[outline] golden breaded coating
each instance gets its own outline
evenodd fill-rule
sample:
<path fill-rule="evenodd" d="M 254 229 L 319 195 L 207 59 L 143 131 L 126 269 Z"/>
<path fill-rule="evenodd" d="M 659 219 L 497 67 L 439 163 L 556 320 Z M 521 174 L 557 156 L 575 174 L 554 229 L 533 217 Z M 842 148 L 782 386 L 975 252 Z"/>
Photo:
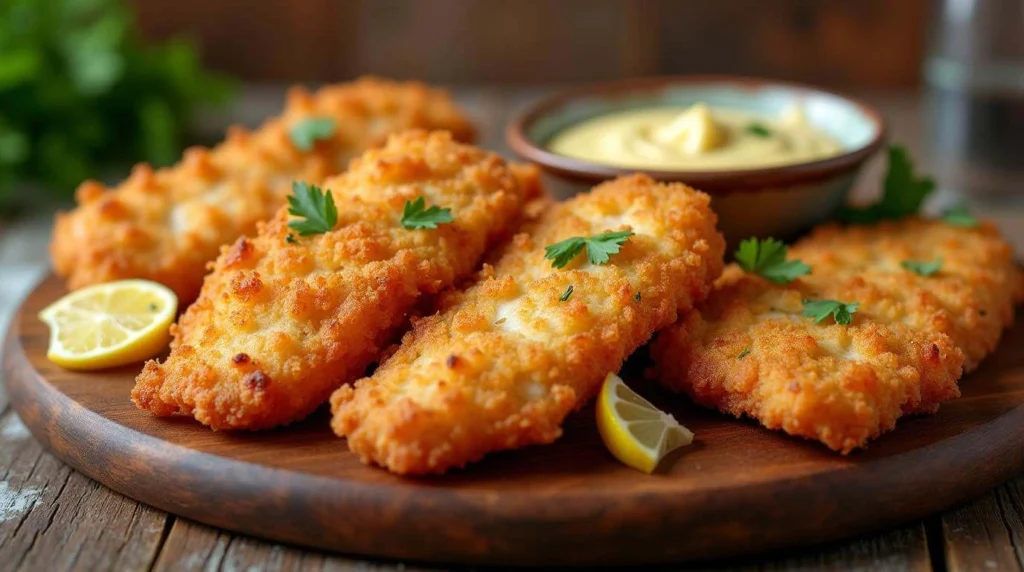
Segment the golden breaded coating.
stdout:
<path fill-rule="evenodd" d="M 486 279 L 444 301 L 445 311 L 417 322 L 400 347 L 369 377 L 339 389 L 332 397 L 333 427 L 362 458 L 403 474 L 440 473 L 478 459 L 489 452 L 551 442 L 559 437 L 564 417 L 595 395 L 607 373 L 617 371 L 626 357 L 653 334 L 705 296 L 721 269 L 724 244 L 707 196 L 680 184 L 662 185 L 645 176 L 635 175 L 604 184 L 589 193 L 547 208 L 525 234 L 517 235 Z M 543 247 L 569 238 L 627 229 L 635 233 L 605 265 L 592 265 L 582 253 L 562 269 L 553 269 Z M 561 301 L 570 285 L 573 289 L 567 300 Z"/>
<path fill-rule="evenodd" d="M 352 83 L 322 88 L 313 95 L 298 86 L 289 92 L 284 112 L 252 133 L 236 126 L 229 130 L 227 140 L 213 149 L 191 148 L 178 165 L 155 171 L 144 163 L 137 166 L 126 181 L 110 190 L 94 180 L 83 183 L 77 191 L 78 209 L 57 215 L 50 251 L 55 272 L 66 279 L 70 289 L 118 279 L 143 278 L 163 283 L 176 292 L 183 305 L 192 302 L 197 295 L 210 262 L 216 257 L 220 247 L 255 231 L 257 222 L 269 219 L 284 204 L 294 179 L 317 183 L 344 170 L 349 160 L 363 151 L 382 143 L 388 134 L 414 128 L 450 130 L 458 140 L 471 141 L 473 130 L 446 94 L 419 83 L 399 83 L 367 77 Z M 333 137 L 316 142 L 310 151 L 295 147 L 289 130 L 308 119 L 333 118 L 336 128 Z"/>
<path fill-rule="evenodd" d="M 676 325 L 658 334 L 651 351 L 659 380 L 669 388 L 686 392 L 698 403 L 738 416 L 751 416 L 769 428 L 821 442 L 845 454 L 892 428 L 903 414 L 935 412 L 942 402 L 959 396 L 958 380 L 966 363 L 974 364 L 997 343 L 1002 328 L 1013 319 L 1012 297 L 1020 291 L 1021 278 L 1006 244 L 988 224 L 972 231 L 940 222 L 911 219 L 868 227 L 824 226 L 789 250 L 789 259 L 800 259 L 812 266 L 812 273 L 786 285 L 776 285 L 730 264 L 708 299 Z M 831 299 L 860 305 L 849 326 L 835 324 L 831 318 L 819 324 L 802 315 L 805 299 Z M 940 272 L 926 278 L 901 267 L 902 260 L 929 261 L 943 257 Z"/>
<path fill-rule="evenodd" d="M 947 334 L 964 353 L 966 372 L 975 369 L 982 359 L 995 349 L 1002 332 L 1013 320 L 1015 303 L 1024 299 L 1024 278 L 1014 259 L 1012 247 L 1001 237 L 994 224 L 983 222 L 975 229 L 966 229 L 941 222 L 914 218 L 896 222 L 884 222 L 874 227 L 844 227 L 829 225 L 821 227 L 790 249 L 790 256 L 801 259 L 812 266 L 816 274 L 839 278 L 859 276 L 905 306 L 905 314 L 900 318 L 916 329 L 937 331 Z M 903 260 L 929 262 L 942 258 L 941 270 L 932 276 L 920 276 L 901 267 Z"/>
<path fill-rule="evenodd" d="M 327 400 L 333 389 L 365 373 L 422 293 L 435 293 L 472 272 L 487 248 L 512 231 L 531 192 L 499 156 L 454 142 L 448 132 L 408 132 L 391 137 L 383 149 L 370 151 L 352 163 L 351 170 L 326 182 L 338 208 L 338 221 L 331 232 L 287 240 L 291 218 L 284 207 L 269 223 L 260 223 L 258 234 L 224 247 L 197 300 L 179 320 L 170 356 L 162 363 L 149 361 L 138 378 L 132 396 L 137 405 L 158 415 L 188 414 L 215 429 L 262 429 L 299 420 Z M 455 221 L 432 230 L 409 230 L 400 225 L 404 204 L 424 196 L 427 204 L 451 209 Z"/>

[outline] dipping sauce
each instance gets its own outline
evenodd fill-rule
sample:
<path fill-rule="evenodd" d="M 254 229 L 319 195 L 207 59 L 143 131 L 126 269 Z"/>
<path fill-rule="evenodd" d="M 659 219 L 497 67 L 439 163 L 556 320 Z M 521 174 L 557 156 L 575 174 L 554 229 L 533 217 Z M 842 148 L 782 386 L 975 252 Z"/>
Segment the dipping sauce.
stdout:
<path fill-rule="evenodd" d="M 765 116 L 739 110 L 711 108 L 704 104 L 697 104 L 691 107 L 660 107 L 616 112 L 592 118 L 557 133 L 547 146 L 550 150 L 561 155 L 619 167 L 671 170 L 707 170 L 757 168 L 793 164 L 823 159 L 840 154 L 844 150 L 840 143 L 810 124 L 801 107 L 794 107 L 777 117 Z"/>

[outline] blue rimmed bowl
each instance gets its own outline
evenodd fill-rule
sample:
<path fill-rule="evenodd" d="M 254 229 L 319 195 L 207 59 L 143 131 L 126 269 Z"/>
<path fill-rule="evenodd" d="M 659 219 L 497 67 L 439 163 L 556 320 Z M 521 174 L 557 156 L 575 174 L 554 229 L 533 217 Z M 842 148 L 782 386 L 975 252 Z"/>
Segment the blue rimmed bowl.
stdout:
<path fill-rule="evenodd" d="M 885 121 L 876 109 L 856 99 L 814 87 L 770 80 L 725 76 L 684 76 L 637 79 L 601 84 L 561 92 L 534 103 L 509 124 L 505 133 L 509 144 L 518 155 L 543 167 L 554 194 L 562 197 L 586 190 L 603 181 L 634 172 L 646 173 L 656 180 L 682 182 L 712 195 L 712 205 L 720 219 L 719 226 L 731 243 L 749 236 L 788 237 L 828 218 L 844 203 L 862 166 L 884 143 L 886 132 Z M 663 106 L 687 106 L 700 102 L 719 108 L 727 108 L 775 116 L 795 105 L 801 105 L 809 122 L 841 143 L 845 151 L 827 159 L 764 168 L 703 171 L 632 169 L 591 162 L 554 153 L 547 148 L 548 143 L 558 132 L 589 118 L 622 110 Z"/>

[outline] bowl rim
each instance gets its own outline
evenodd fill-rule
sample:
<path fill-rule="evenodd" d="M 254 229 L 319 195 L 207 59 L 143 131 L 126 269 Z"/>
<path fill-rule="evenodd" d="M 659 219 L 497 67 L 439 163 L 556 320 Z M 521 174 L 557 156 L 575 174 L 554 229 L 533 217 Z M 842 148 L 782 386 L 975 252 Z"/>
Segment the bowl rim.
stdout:
<path fill-rule="evenodd" d="M 681 181 L 706 191 L 725 192 L 789 186 L 826 179 L 838 174 L 855 169 L 878 150 L 887 138 L 888 128 L 882 114 L 874 107 L 859 99 L 838 92 L 801 83 L 739 75 L 678 75 L 644 77 L 602 82 L 561 90 L 533 102 L 515 116 L 505 129 L 506 142 L 517 155 L 563 177 L 580 181 L 597 182 L 633 173 L 643 173 L 658 181 Z M 549 113 L 583 97 L 600 98 L 634 92 L 656 91 L 674 85 L 717 84 L 730 84 L 749 89 L 777 86 L 800 92 L 815 93 L 837 97 L 857 107 L 876 127 L 875 136 L 867 143 L 839 155 L 813 161 L 752 169 L 688 170 L 660 170 L 612 166 L 561 155 L 548 150 L 526 135 L 527 128 Z"/>

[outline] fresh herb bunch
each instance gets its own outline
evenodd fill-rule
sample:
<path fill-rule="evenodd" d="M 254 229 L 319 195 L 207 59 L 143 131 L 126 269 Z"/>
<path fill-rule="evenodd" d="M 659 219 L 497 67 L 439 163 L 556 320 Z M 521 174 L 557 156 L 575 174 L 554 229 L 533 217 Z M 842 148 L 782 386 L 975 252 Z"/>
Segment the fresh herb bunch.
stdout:
<path fill-rule="evenodd" d="M 232 91 L 229 81 L 202 71 L 194 45 L 178 39 L 158 45 L 143 43 L 134 28 L 133 15 L 122 0 L 5 0 L 0 17 L 0 210 L 8 210 L 27 202 L 16 190 L 29 182 L 66 198 L 83 179 L 100 177 L 126 162 L 145 160 L 159 166 L 172 163 L 180 154 L 184 129 L 199 104 L 226 102 Z"/>

